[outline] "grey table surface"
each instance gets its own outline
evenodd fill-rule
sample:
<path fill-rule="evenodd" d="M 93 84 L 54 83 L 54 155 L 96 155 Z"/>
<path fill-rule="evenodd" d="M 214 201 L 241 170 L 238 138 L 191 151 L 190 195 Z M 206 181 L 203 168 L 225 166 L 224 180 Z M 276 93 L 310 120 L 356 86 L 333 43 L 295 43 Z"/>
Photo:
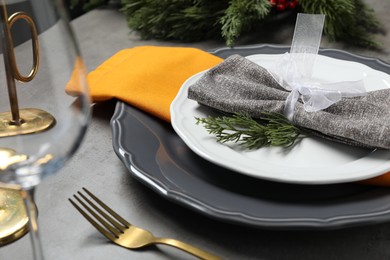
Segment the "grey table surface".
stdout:
<path fill-rule="evenodd" d="M 196 259 L 175 249 L 163 245 L 140 250 L 128 250 L 110 243 L 77 213 L 67 199 L 82 187 L 87 187 L 111 206 L 132 223 L 150 230 L 156 235 L 179 239 L 208 250 L 226 259 L 390 259 L 390 223 L 326 231 L 283 231 L 265 230 L 224 223 L 212 219 L 168 201 L 156 194 L 131 176 L 113 151 L 111 131 L 109 121 L 115 108 L 115 101 L 95 105 L 93 118 L 86 136 L 81 147 L 76 154 L 59 173 L 45 180 L 36 190 L 36 202 L 40 211 L 39 222 L 46 259 Z M 86 62 L 88 70 L 92 70 L 108 58 L 121 49 L 144 45 L 190 46 L 206 50 L 225 46 L 222 41 L 205 41 L 187 44 L 152 40 L 144 41 L 137 34 L 129 30 L 124 16 L 115 9 L 106 8 L 92 11 L 78 18 L 72 22 Z M 259 44 L 263 43 L 278 44 L 290 44 L 293 31 L 293 23 L 276 28 L 268 27 L 257 33 L 241 37 L 237 45 Z M 323 38 L 321 47 L 343 49 L 354 53 L 379 58 L 390 63 L 390 34 L 377 36 L 384 46 L 383 51 L 376 51 L 347 47 L 342 44 L 330 42 Z M 32 259 L 29 235 L 15 242 L 0 248 L 0 259 Z M 379 16 L 386 29 L 390 33 L 390 1 L 374 0 L 367 1 Z"/>

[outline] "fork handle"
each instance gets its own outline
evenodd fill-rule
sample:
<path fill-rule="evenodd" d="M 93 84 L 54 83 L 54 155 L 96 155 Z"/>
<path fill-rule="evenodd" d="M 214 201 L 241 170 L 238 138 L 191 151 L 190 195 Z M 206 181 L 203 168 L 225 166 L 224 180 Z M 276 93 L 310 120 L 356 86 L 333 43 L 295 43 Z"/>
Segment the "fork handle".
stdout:
<path fill-rule="evenodd" d="M 197 257 L 201 259 L 208 260 L 220 260 L 221 258 L 203 250 L 175 239 L 167 238 L 156 238 L 154 241 L 155 244 L 163 244 L 171 246 L 182 250 Z"/>

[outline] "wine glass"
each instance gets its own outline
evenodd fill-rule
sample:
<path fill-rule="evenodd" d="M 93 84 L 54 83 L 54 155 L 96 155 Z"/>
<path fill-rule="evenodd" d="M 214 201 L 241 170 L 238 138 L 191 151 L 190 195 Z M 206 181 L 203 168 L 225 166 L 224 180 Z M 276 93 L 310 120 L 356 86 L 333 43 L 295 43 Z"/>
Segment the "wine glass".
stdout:
<path fill-rule="evenodd" d="M 28 214 L 34 259 L 43 259 L 42 248 L 39 236 L 37 221 L 37 212 L 33 197 L 34 190 L 44 178 L 57 172 L 68 160 L 78 148 L 85 134 L 90 115 L 90 105 L 85 73 L 81 56 L 63 6 L 64 1 L 58 0 L 0 0 L 0 31 L 1 39 L 0 72 L 0 153 L 0 186 L 4 187 L 20 189 Z"/>

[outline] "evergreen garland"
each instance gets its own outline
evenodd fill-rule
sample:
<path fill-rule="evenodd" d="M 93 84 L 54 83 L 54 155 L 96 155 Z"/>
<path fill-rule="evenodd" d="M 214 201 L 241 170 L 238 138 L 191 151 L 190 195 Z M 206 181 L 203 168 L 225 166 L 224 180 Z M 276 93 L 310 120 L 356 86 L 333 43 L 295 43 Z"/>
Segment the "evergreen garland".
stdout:
<path fill-rule="evenodd" d="M 228 46 L 232 46 L 238 37 L 244 33 L 250 31 L 253 27 L 266 21 L 271 17 L 285 11 L 321 14 L 326 14 L 324 32 L 331 40 L 342 41 L 353 45 L 376 48 L 380 46 L 374 39 L 373 34 L 381 32 L 382 28 L 372 9 L 361 0 L 228 0 L 220 0 L 216 1 L 204 0 L 121 0 L 121 10 L 126 16 L 129 28 L 139 32 L 144 39 L 152 39 L 177 40 L 190 42 L 219 37 L 223 38 Z M 84 4 L 88 9 L 108 0 L 71 0 L 74 4 Z"/>
<path fill-rule="evenodd" d="M 148 39 L 153 38 L 186 41 L 196 41 L 207 38 L 214 37 L 220 33 L 220 28 L 218 21 L 223 14 L 224 10 L 229 7 L 227 1 L 219 1 L 197 0 L 193 1 L 189 0 L 122 0 L 122 10 L 126 15 L 129 27 L 139 32 L 143 38 Z"/>

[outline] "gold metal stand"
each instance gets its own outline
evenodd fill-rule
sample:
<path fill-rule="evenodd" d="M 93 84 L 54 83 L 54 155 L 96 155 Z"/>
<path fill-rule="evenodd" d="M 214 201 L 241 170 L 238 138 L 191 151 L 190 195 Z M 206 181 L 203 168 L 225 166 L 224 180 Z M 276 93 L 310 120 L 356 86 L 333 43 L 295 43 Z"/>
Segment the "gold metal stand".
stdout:
<path fill-rule="evenodd" d="M 21 237 L 29 231 L 29 220 L 24 200 L 28 197 L 26 191 L 19 185 L 0 182 L 0 246 L 13 242 Z M 3 174 L 6 169 L 14 164 L 22 162 L 28 159 L 28 156 L 23 154 L 17 154 L 14 150 L 0 147 L 0 174 Z M 47 163 L 54 157 L 50 154 L 46 154 L 34 162 L 34 166 L 42 165 Z M 35 207 L 34 211 L 37 215 L 37 209 L 35 204 L 31 205 L 31 206 Z M 30 203 L 34 203 L 32 200 Z"/>
<path fill-rule="evenodd" d="M 0 246 L 7 244 L 16 240 L 23 236 L 29 230 L 28 217 L 21 193 L 21 188 L 19 185 L 11 184 L 6 184 L 0 183 Z M 0 173 L 11 165 L 20 162 L 25 161 L 28 156 L 17 154 L 14 150 L 6 148 L 0 148 Z"/>
<path fill-rule="evenodd" d="M 27 160 L 27 155 L 22 154 L 18 154 L 13 150 L 8 148 L 4 148 L 0 147 L 0 173 L 5 170 L 10 166 L 16 163 L 21 162 Z"/>
<path fill-rule="evenodd" d="M 28 232 L 29 228 L 28 221 L 29 221 L 25 206 L 19 189 L 14 189 L 1 187 L 0 190 L 0 246 L 10 243 L 18 239 Z"/>
<path fill-rule="evenodd" d="M 54 125 L 55 121 L 54 117 L 50 114 L 40 109 L 29 108 L 27 109 L 23 109 L 19 110 L 19 114 L 22 121 L 21 125 L 14 125 L 11 112 L 6 112 L 0 113 L 0 137 L 13 136 L 23 134 L 27 134 L 40 132 L 46 130 L 50 128 Z"/>
<path fill-rule="evenodd" d="M 39 64 L 39 55 L 38 34 L 34 22 L 30 16 L 23 12 L 17 12 L 8 17 L 5 0 L 0 0 L 0 19 L 2 26 L 0 29 L 2 45 L 2 51 L 4 62 L 8 93 L 11 111 L 9 112 L 0 112 L 0 138 L 41 132 L 51 128 L 56 122 L 53 116 L 43 110 L 32 108 L 19 109 L 15 80 L 26 83 L 32 80 L 35 76 L 38 70 Z M 28 224 L 29 220 L 22 197 L 22 191 L 18 185 L 0 183 L 0 246 L 14 241 L 24 235 L 28 230 Z M 17 20 L 24 20 L 28 25 L 31 32 L 33 59 L 33 63 L 30 72 L 26 75 L 21 74 L 17 66 L 12 37 L 11 28 Z M 13 150 L 0 147 L 0 174 L 8 168 L 9 166 L 27 159 L 26 155 L 16 154 Z M 45 163 L 49 158 L 44 157 L 41 162 Z"/>
<path fill-rule="evenodd" d="M 19 107 L 17 94 L 15 80 L 26 83 L 32 80 L 35 76 L 38 70 L 39 64 L 39 51 L 38 36 L 36 28 L 32 18 L 23 12 L 17 12 L 8 17 L 5 1 L 3 0 L 1 7 L 1 22 L 3 26 L 3 35 L 2 39 L 3 53 L 7 83 L 11 110 L 10 112 L 5 112 L 0 114 L 0 137 L 10 136 L 40 132 L 51 127 L 55 124 L 55 118 L 48 113 L 44 111 L 36 109 L 26 109 L 20 110 Z M 29 26 L 31 33 L 32 40 L 33 62 L 32 68 L 27 76 L 21 74 L 16 63 L 16 59 L 13 44 L 11 29 L 14 23 L 19 20 L 24 20 Z"/>

